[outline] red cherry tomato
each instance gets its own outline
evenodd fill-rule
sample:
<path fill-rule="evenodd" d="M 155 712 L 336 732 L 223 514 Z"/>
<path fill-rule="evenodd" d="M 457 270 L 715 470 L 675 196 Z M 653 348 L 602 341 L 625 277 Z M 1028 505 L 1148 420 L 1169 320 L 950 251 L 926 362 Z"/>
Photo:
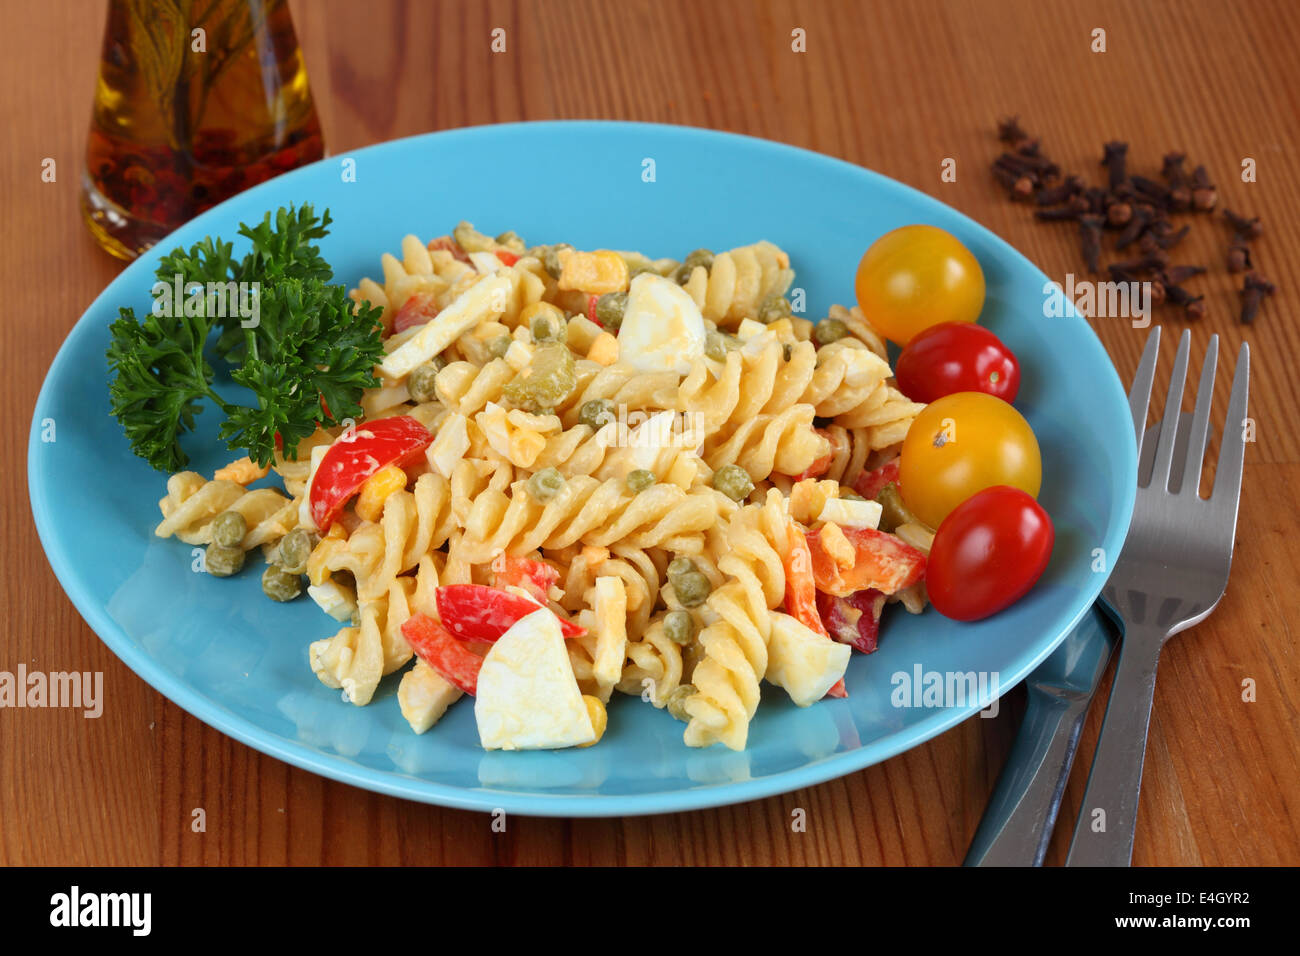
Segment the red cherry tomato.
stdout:
<path fill-rule="evenodd" d="M 431 443 L 433 436 L 418 420 L 409 416 L 396 416 L 362 424 L 344 434 L 331 445 L 318 466 L 309 491 L 310 512 L 318 530 L 325 533 L 347 502 L 373 474 L 390 465 L 403 466 L 421 453 Z"/>
<path fill-rule="evenodd" d="M 913 401 L 928 403 L 955 392 L 977 391 L 989 394 L 1011 403 L 1017 395 L 1020 382 L 1020 368 L 1015 356 L 990 330 L 971 323 L 945 323 L 930 328 L 916 335 L 903 350 L 896 364 L 896 378 L 899 389 Z"/>
<path fill-rule="evenodd" d="M 993 486 L 971 496 L 945 518 L 935 535 L 926 569 L 926 585 L 930 601 L 939 612 L 956 620 L 973 621 L 995 614 L 1017 601 L 1032 588 L 1048 564 L 1054 543 L 1054 527 L 1048 515 L 1035 499 L 1017 487 Z"/>
<path fill-rule="evenodd" d="M 874 500 L 887 485 L 892 484 L 900 487 L 900 459 L 896 457 L 872 471 L 861 473 L 853 483 L 853 487 L 856 492 L 868 500 Z"/>

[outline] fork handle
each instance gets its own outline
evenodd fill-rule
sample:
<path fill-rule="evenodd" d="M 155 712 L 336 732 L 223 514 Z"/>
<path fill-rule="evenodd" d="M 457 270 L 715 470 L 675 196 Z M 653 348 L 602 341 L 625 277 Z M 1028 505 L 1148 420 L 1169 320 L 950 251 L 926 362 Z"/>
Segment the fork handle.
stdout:
<path fill-rule="evenodd" d="M 1160 649 L 1165 635 L 1151 628 L 1127 625 L 1098 743 L 1066 862 L 1066 866 L 1128 866 L 1131 862 L 1143 767 Z"/>

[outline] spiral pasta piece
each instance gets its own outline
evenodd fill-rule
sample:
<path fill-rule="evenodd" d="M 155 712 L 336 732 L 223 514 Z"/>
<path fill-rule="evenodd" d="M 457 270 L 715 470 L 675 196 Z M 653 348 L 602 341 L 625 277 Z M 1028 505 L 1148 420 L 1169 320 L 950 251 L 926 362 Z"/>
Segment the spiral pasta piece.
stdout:
<path fill-rule="evenodd" d="M 717 518 L 723 496 L 709 488 L 690 493 L 670 484 L 656 484 L 637 494 L 630 493 L 624 481 L 615 478 L 604 481 L 588 476 L 574 476 L 550 501 L 538 502 L 528 492 L 524 481 L 513 483 L 509 494 L 489 488 L 478 494 L 467 517 L 459 557 L 471 563 L 487 563 L 500 552 L 518 555 L 542 548 L 561 548 L 580 542 L 602 546 L 621 541 L 633 548 L 668 546 L 681 537 L 708 529 Z"/>
<path fill-rule="evenodd" d="M 683 286 L 705 317 L 726 328 L 735 328 L 743 318 L 756 318 L 761 302 L 767 297 L 784 295 L 793 279 L 793 273 L 789 268 L 789 257 L 783 250 L 766 240 L 717 254 L 709 268 L 697 266 Z"/>
<path fill-rule="evenodd" d="M 722 433 L 705 442 L 703 457 L 710 468 L 716 470 L 728 464 L 735 464 L 744 469 L 755 482 L 765 479 L 774 472 L 787 475 L 798 475 L 829 451 L 829 442 L 812 427 L 816 411 L 810 404 L 793 405 L 779 414 L 762 414 L 749 419 L 730 434 Z"/>
<path fill-rule="evenodd" d="M 164 520 L 155 528 L 155 535 L 161 538 L 175 537 L 191 545 L 206 545 L 212 543 L 212 520 L 225 511 L 235 511 L 245 518 L 247 531 L 239 546 L 245 551 L 276 541 L 297 526 L 298 503 L 274 488 L 248 490 L 243 484 L 227 480 L 208 480 L 198 473 L 186 471 L 174 474 L 168 479 L 166 496 L 158 502 Z"/>

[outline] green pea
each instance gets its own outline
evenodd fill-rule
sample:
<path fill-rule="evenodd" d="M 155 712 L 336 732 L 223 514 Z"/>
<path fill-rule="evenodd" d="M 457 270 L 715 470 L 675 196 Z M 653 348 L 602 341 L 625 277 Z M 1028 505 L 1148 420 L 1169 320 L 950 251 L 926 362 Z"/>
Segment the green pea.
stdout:
<path fill-rule="evenodd" d="M 491 356 L 495 358 L 504 358 L 509 348 L 513 341 L 510 335 L 504 333 L 491 340 L 488 344 L 488 351 Z"/>
<path fill-rule="evenodd" d="M 233 548 L 239 546 L 247 532 L 247 523 L 243 515 L 235 511 L 226 511 L 217 515 L 213 520 L 211 528 L 213 543 L 220 546 Z"/>
<path fill-rule="evenodd" d="M 787 343 L 783 345 L 783 361 L 788 362 L 791 360 L 793 352 L 793 348 L 791 344 Z"/>
<path fill-rule="evenodd" d="M 555 246 L 545 246 L 540 248 L 540 260 L 546 272 L 554 279 L 558 279 L 562 272 L 562 268 Z"/>
<path fill-rule="evenodd" d="M 593 429 L 597 430 L 607 424 L 616 420 L 615 407 L 614 403 L 608 399 L 594 399 L 586 402 L 581 406 L 579 413 L 579 422 Z"/>
<path fill-rule="evenodd" d="M 706 336 L 705 355 L 710 358 L 722 362 L 726 360 L 727 353 L 739 348 L 739 341 L 731 335 L 717 331 L 707 331 Z"/>
<path fill-rule="evenodd" d="M 242 569 L 245 558 L 245 553 L 240 547 L 223 546 L 215 543 L 208 546 L 205 553 L 204 567 L 212 576 L 225 577 L 238 573 Z"/>
<path fill-rule="evenodd" d="M 714 258 L 714 253 L 710 250 L 701 248 L 695 250 L 688 254 L 683 262 L 683 266 L 688 267 L 693 270 L 695 266 L 702 266 L 707 270 L 711 270 Z"/>
<path fill-rule="evenodd" d="M 540 502 L 547 502 L 556 497 L 563 489 L 565 485 L 565 480 L 562 474 L 554 467 L 548 467 L 537 472 L 530 476 L 527 483 L 527 490 L 534 499 Z"/>
<path fill-rule="evenodd" d="M 284 602 L 292 600 L 301 593 L 301 578 L 299 574 L 291 573 L 275 565 L 269 565 L 262 574 L 261 585 L 264 593 L 270 598 L 278 602 Z"/>
<path fill-rule="evenodd" d="M 530 332 L 534 342 L 538 344 L 556 341 L 558 337 L 555 321 L 551 316 L 544 314 L 537 314 L 530 319 Z"/>
<path fill-rule="evenodd" d="M 718 469 L 713 476 L 713 487 L 735 501 L 743 501 L 754 489 L 754 485 L 748 473 L 738 465 L 728 464 Z"/>
<path fill-rule="evenodd" d="M 573 354 L 566 345 L 556 343 L 539 346 L 534 353 L 529 374 L 507 384 L 503 390 L 505 397 L 517 407 L 537 414 L 544 408 L 553 408 L 561 405 L 577 386 L 576 367 Z"/>
<path fill-rule="evenodd" d="M 667 576 L 670 581 L 681 575 L 697 571 L 697 567 L 695 563 L 690 557 L 680 556 L 673 559 L 669 564 L 667 570 Z"/>
<path fill-rule="evenodd" d="M 683 263 L 674 269 L 671 275 L 672 281 L 683 287 L 689 280 L 694 270 L 694 266 Z"/>
<path fill-rule="evenodd" d="M 647 469 L 637 469 L 628 473 L 625 480 L 627 487 L 635 494 L 647 489 L 655 483 L 656 479 L 655 473 Z"/>
<path fill-rule="evenodd" d="M 849 329 L 841 319 L 827 318 L 817 323 L 813 329 L 813 338 L 821 345 L 828 345 L 849 335 Z"/>
<path fill-rule="evenodd" d="M 792 306 L 784 296 L 769 295 L 763 300 L 758 309 L 757 320 L 765 324 L 769 324 L 781 318 L 792 316 Z"/>
<path fill-rule="evenodd" d="M 310 535 L 304 529 L 295 529 L 283 537 L 278 545 L 277 562 L 285 571 L 295 574 L 305 573 L 308 559 L 311 553 L 312 548 Z"/>
<path fill-rule="evenodd" d="M 878 526 L 879 530 L 889 533 L 894 532 L 899 525 L 910 522 L 917 522 L 916 518 L 904 503 L 895 483 L 890 483 L 880 490 L 875 500 L 883 506 Z"/>
<path fill-rule="evenodd" d="M 688 684 L 681 684 L 668 695 L 665 706 L 668 711 L 675 719 L 685 722 L 689 722 L 690 716 L 684 705 L 696 692 L 695 686 Z"/>
<path fill-rule="evenodd" d="M 597 320 L 608 330 L 617 331 L 621 326 L 628 299 L 627 292 L 612 292 L 601 295 L 597 300 L 595 311 Z"/>
<path fill-rule="evenodd" d="M 407 388 L 412 400 L 418 403 L 432 402 L 436 397 L 435 385 L 439 367 L 436 363 L 442 360 L 436 359 L 432 362 L 426 363 L 415 368 L 410 374 L 407 381 Z"/>
<path fill-rule="evenodd" d="M 678 601 L 685 607 L 696 607 L 704 603 L 711 592 L 712 588 L 708 579 L 702 572 L 692 571 L 677 577 L 672 583 Z"/>
<path fill-rule="evenodd" d="M 681 610 L 672 610 L 663 619 L 663 629 L 665 636 L 674 643 L 680 645 L 688 645 L 694 637 L 696 629 L 694 620 L 688 612 Z"/>
<path fill-rule="evenodd" d="M 522 249 L 524 245 L 523 241 L 514 230 L 507 230 L 496 237 L 494 241 L 497 245 L 511 247 L 515 249 Z"/>
<path fill-rule="evenodd" d="M 462 221 L 453 229 L 453 238 L 465 252 L 490 252 L 493 244 L 491 239 L 478 231 L 470 223 Z"/>

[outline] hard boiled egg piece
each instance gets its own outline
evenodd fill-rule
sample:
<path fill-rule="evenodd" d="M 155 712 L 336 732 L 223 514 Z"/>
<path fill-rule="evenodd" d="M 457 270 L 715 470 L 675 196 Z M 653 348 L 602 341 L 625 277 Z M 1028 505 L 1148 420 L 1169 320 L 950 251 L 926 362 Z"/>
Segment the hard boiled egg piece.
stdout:
<path fill-rule="evenodd" d="M 673 281 L 651 273 L 641 273 L 632 280 L 618 338 L 620 360 L 643 372 L 673 371 L 686 375 L 690 370 L 692 360 L 703 355 L 706 342 L 706 330 L 700 310 L 687 292 Z"/>
<path fill-rule="evenodd" d="M 558 620 L 550 609 L 541 608 L 517 621 L 495 643 L 484 658 L 478 677 L 474 712 L 482 746 L 489 750 L 555 749 L 593 742 L 597 735 L 574 675 Z"/>

